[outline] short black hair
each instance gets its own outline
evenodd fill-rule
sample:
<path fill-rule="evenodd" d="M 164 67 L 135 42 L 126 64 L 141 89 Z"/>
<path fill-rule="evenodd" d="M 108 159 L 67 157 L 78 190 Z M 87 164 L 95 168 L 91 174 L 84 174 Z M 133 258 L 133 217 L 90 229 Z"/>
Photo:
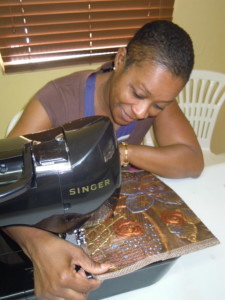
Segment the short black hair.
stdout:
<path fill-rule="evenodd" d="M 165 67 L 174 75 L 181 78 L 187 83 L 194 65 L 194 53 L 192 41 L 187 32 L 177 25 L 169 21 L 163 20 L 158 20 L 146 24 L 138 30 L 127 46 L 127 55 L 125 67 L 129 67 L 132 63 L 140 63 L 146 60 L 150 60 Z"/>

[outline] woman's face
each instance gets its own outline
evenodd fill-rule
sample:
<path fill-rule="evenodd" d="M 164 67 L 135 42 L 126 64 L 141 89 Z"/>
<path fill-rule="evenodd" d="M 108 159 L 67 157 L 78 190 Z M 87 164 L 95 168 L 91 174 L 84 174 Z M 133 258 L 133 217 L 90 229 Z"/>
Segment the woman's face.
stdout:
<path fill-rule="evenodd" d="M 126 125 L 136 120 L 143 119 L 150 117 L 155 117 L 169 105 L 175 98 L 184 86 L 184 82 L 182 78 L 176 77 L 170 73 L 167 69 L 162 66 L 154 64 L 146 60 L 139 65 L 134 64 L 124 71 L 122 64 L 114 71 L 110 91 L 109 105 L 113 120 L 117 125 Z"/>

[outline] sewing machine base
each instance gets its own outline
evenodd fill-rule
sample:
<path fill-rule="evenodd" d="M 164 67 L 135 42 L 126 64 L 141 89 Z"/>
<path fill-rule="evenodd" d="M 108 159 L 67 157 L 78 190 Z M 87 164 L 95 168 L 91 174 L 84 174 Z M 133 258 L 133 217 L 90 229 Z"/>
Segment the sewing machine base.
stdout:
<path fill-rule="evenodd" d="M 178 258 L 173 258 L 175 259 L 171 259 L 154 263 L 132 273 L 122 276 L 104 281 L 100 287 L 100 288 L 90 293 L 87 300 L 98 300 L 117 295 L 123 293 L 142 288 L 149 286 L 155 283 L 161 279 L 166 272 L 170 269 L 177 259 Z"/>
<path fill-rule="evenodd" d="M 164 274 L 170 269 L 175 262 L 177 258 L 164 261 L 154 263 L 132 273 L 119 277 L 107 280 L 105 280 L 99 288 L 88 295 L 88 300 L 98 300 L 134 290 L 152 285 L 161 279 Z M 20 264 L 17 268 L 15 265 L 11 268 L 4 266 L 4 264 L 0 264 L 1 273 L 0 300 L 34 300 L 35 298 L 33 291 L 33 284 L 32 267 L 28 264 L 24 264 L 22 269 Z"/>

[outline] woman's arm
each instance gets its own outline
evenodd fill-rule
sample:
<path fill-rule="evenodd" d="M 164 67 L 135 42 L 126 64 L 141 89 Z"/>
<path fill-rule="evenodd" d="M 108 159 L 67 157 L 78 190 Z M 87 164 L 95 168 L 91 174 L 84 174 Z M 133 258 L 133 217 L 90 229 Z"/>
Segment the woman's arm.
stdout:
<path fill-rule="evenodd" d="M 155 137 L 159 147 L 154 147 L 138 145 L 128 145 L 128 159 L 130 163 L 137 167 L 154 173 L 163 177 L 175 178 L 190 177 L 198 177 L 201 173 L 204 166 L 202 152 L 196 137 L 195 133 L 176 102 L 175 101 L 167 106 L 155 119 L 153 124 L 154 128 Z M 120 149 L 122 163 L 124 160 L 124 148 L 121 144 Z"/>

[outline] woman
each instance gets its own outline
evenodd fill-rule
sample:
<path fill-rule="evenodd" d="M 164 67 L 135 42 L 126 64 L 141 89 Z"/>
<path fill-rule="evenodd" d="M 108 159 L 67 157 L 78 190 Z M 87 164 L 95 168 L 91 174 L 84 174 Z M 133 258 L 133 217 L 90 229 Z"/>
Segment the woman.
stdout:
<path fill-rule="evenodd" d="M 121 166 L 130 163 L 135 166 L 165 177 L 178 178 L 199 176 L 203 168 L 203 162 L 202 153 L 196 137 L 191 127 L 176 103 L 175 99 L 188 80 L 193 66 L 194 58 L 191 40 L 185 31 L 176 25 L 166 21 L 156 21 L 146 25 L 138 31 L 127 47 L 119 49 L 112 66 L 106 65 L 96 72 L 92 71 L 82 71 L 53 81 L 37 93 L 27 106 L 21 119 L 9 136 L 14 136 L 47 129 L 86 116 L 95 114 L 108 116 L 111 120 L 117 133 L 120 143 Z M 10 227 L 3 230 L 17 242 L 32 261 L 34 266 L 35 292 L 38 298 L 53 299 L 86 299 L 88 292 L 99 286 L 99 282 L 94 279 L 87 279 L 83 270 L 96 275 L 107 271 L 110 266 L 98 264 L 92 261 L 78 248 L 46 232 L 36 228 L 24 227 Z M 153 147 L 140 145 L 141 141 L 152 123 L 158 147 Z M 75 264 L 82 267 L 79 272 L 75 272 Z"/>
<path fill-rule="evenodd" d="M 147 24 L 138 31 L 126 48 L 120 48 L 114 60 L 114 68 L 104 65 L 98 72 L 90 71 L 78 72 L 51 82 L 35 95 L 26 108 L 21 119 L 9 136 L 21 135 L 54 127 L 75 119 L 90 115 L 104 115 L 110 118 L 119 137 L 124 131 L 132 134 L 125 140 L 128 145 L 120 145 L 121 161 L 122 166 L 125 160 L 135 166 L 165 177 L 179 178 L 184 177 L 198 177 L 203 169 L 203 160 L 201 150 L 193 130 L 184 116 L 175 100 L 176 97 L 188 80 L 193 66 L 194 59 L 192 43 L 187 33 L 173 23 L 162 21 L 157 21 Z M 158 147 L 140 146 L 141 141 L 152 123 Z"/>

